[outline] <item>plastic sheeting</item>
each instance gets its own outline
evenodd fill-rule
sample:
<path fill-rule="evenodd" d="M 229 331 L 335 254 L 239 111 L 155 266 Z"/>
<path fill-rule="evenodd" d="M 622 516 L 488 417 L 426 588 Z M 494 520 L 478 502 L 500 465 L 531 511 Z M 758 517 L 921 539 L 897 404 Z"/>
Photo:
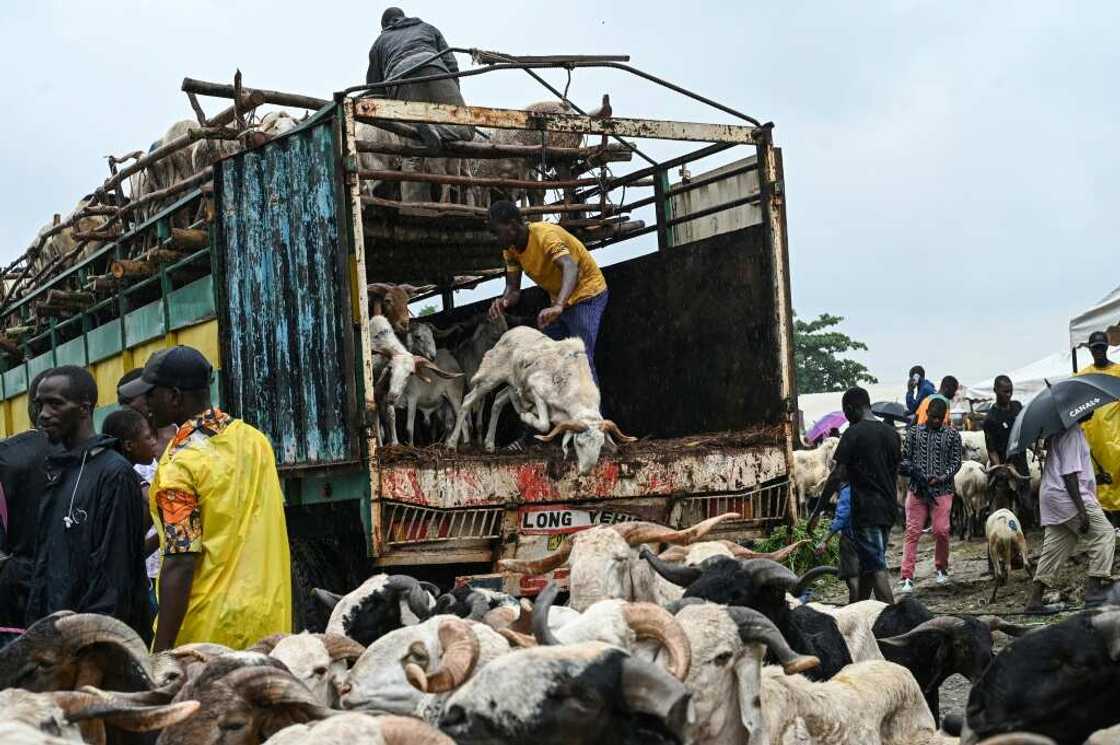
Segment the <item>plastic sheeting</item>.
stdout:
<path fill-rule="evenodd" d="M 1069 324 L 1070 334 L 1070 347 L 1075 348 L 1087 342 L 1089 335 L 1095 331 L 1106 331 L 1109 335 L 1110 342 L 1115 345 L 1120 345 L 1120 287 L 1117 287 L 1093 306 L 1072 319 Z"/>

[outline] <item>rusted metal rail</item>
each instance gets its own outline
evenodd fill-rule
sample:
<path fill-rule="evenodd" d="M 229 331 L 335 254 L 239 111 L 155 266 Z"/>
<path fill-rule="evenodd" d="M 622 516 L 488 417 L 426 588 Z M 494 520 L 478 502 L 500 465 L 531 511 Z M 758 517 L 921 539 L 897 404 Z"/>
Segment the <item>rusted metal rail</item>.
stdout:
<path fill-rule="evenodd" d="M 543 191 L 593 185 L 599 183 L 598 179 L 549 180 L 543 181 L 517 179 L 481 178 L 443 174 L 436 174 L 413 171 L 371 170 L 359 170 L 359 177 L 363 180 L 370 180 L 394 182 L 425 182 L 437 184 L 504 188 Z"/>
<path fill-rule="evenodd" d="M 422 202 L 405 202 L 364 195 L 361 199 L 362 204 L 393 209 L 422 209 L 430 211 L 445 211 L 449 213 L 454 213 L 458 216 L 477 216 L 484 219 L 488 214 L 488 210 L 483 207 L 450 203 Z M 600 213 L 598 205 L 572 204 L 559 204 L 548 206 L 531 206 L 519 208 L 522 215 L 565 214 L 572 213 Z M 603 214 L 612 214 L 616 212 L 612 205 L 608 205 Z"/>
<path fill-rule="evenodd" d="M 544 157 L 556 160 L 568 159 L 575 160 L 579 159 L 594 160 L 598 162 L 612 162 L 628 160 L 631 153 L 629 149 L 618 145 L 586 147 L 562 147 L 543 145 L 516 145 L 462 141 L 443 142 L 438 149 L 401 143 L 357 140 L 354 145 L 358 151 L 402 156 L 439 157 L 458 157 L 479 159 L 530 158 Z"/>

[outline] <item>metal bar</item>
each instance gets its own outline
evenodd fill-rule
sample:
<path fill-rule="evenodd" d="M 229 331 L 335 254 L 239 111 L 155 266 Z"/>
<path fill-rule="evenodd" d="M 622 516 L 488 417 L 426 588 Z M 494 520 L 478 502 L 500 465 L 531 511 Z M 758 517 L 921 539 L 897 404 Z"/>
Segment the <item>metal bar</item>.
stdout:
<path fill-rule="evenodd" d="M 607 147 L 564 147 L 540 145 L 517 145 L 463 141 L 450 141 L 441 143 L 440 148 L 431 148 L 426 146 L 392 142 L 381 142 L 360 140 L 355 143 L 357 151 L 406 156 L 435 157 L 447 156 L 483 159 L 526 158 L 538 158 L 544 156 L 554 159 L 589 159 L 605 154 L 629 154 L 631 148 Z"/>
<path fill-rule="evenodd" d="M 495 127 L 499 128 L 629 136 L 658 139 L 743 144 L 754 144 L 757 128 L 738 125 L 712 124 L 658 120 L 619 118 L 593 119 L 588 116 L 575 114 L 526 112 L 521 110 L 377 99 L 360 99 L 355 102 L 355 114 L 361 116 L 396 121 Z"/>
<path fill-rule="evenodd" d="M 757 163 L 752 163 L 717 175 L 710 175 L 672 186 L 665 192 L 665 196 L 672 197 L 715 183 L 757 170 Z M 624 205 L 620 205 L 619 212 L 632 211 L 655 203 L 656 196 L 650 196 Z"/>
<path fill-rule="evenodd" d="M 665 194 L 668 188 L 668 176 L 666 171 L 658 170 L 654 177 L 654 192 L 658 250 L 663 253 L 669 251 L 669 232 L 668 217 L 666 213 L 666 206 L 667 198 Z"/>
<path fill-rule="evenodd" d="M 489 212 L 486 208 L 452 203 L 418 202 L 404 202 L 376 197 L 362 196 L 361 204 L 397 209 L 408 208 L 419 208 L 427 210 L 452 212 L 464 215 L 475 215 L 485 218 Z M 599 211 L 597 206 L 578 204 L 558 204 L 556 205 L 532 206 L 519 208 L 521 215 L 531 215 L 554 214 L 588 212 L 594 213 Z M 616 212 L 610 204 L 606 212 L 610 214 Z"/>
<path fill-rule="evenodd" d="M 483 50 L 471 50 L 474 58 L 479 64 L 492 64 L 506 62 L 529 64 L 565 65 L 569 63 L 584 62 L 630 62 L 630 55 L 586 55 L 576 54 L 568 55 L 520 56 L 507 55 L 502 53 Z"/>
<path fill-rule="evenodd" d="M 667 220 L 667 226 L 671 227 L 680 224 L 745 205 L 757 203 L 761 200 L 761 196 L 758 192 L 732 201 Z"/>
<path fill-rule="evenodd" d="M 659 164 L 641 169 L 608 181 L 605 185 L 596 187 L 576 194 L 576 199 L 581 201 L 597 195 L 605 188 L 608 192 L 626 186 L 630 186 L 636 181 L 654 175 L 658 168 L 669 170 L 699 159 L 710 156 L 731 148 L 735 144 L 727 143 L 716 143 L 671 159 Z"/>
<path fill-rule="evenodd" d="M 519 179 L 477 178 L 466 176 L 435 174 L 413 171 L 371 170 L 361 170 L 357 173 L 362 180 L 371 180 L 397 182 L 401 181 L 472 186 L 483 186 L 542 191 L 593 185 L 599 183 L 597 179 L 575 179 L 563 181 L 540 181 Z"/>

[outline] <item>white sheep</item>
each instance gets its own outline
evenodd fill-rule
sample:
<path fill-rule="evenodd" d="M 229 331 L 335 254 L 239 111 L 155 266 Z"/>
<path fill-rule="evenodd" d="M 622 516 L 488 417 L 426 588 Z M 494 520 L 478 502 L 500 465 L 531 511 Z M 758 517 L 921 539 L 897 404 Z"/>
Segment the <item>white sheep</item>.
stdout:
<path fill-rule="evenodd" d="M 985 524 L 985 533 L 987 541 L 988 560 L 993 576 L 993 587 L 989 602 L 994 602 L 999 588 L 1006 583 L 1013 565 L 1017 561 L 1021 562 L 1028 576 L 1032 576 L 1032 567 L 1028 554 L 1027 543 L 1021 528 L 1021 523 L 1012 511 L 1001 508 L 990 515 Z"/>
<path fill-rule="evenodd" d="M 498 415 L 507 403 L 512 404 L 524 423 L 540 432 L 549 432 L 537 438 L 547 442 L 562 434 L 565 454 L 570 441 L 574 443 L 580 474 L 588 474 L 597 461 L 603 444 L 630 441 L 634 439 L 623 434 L 614 422 L 603 418 L 600 412 L 600 392 L 592 377 L 583 341 L 577 338 L 555 341 L 534 328 L 518 327 L 505 333 L 494 347 L 485 354 L 460 411 L 456 426 L 446 444 L 454 449 L 462 437 L 467 417 L 472 409 L 490 391 L 507 385 L 495 398 L 486 443 L 487 450 L 493 450 Z"/>
<path fill-rule="evenodd" d="M 833 457 L 839 440 L 833 436 L 824 439 L 817 448 L 794 451 L 794 485 L 800 507 L 805 508 L 810 498 L 819 494 L 831 471 L 834 464 Z"/>
<path fill-rule="evenodd" d="M 289 726 L 268 738 L 269 745 L 353 745 L 358 742 L 364 745 L 454 745 L 453 741 L 430 725 L 410 717 L 390 716 L 372 716 L 361 713 L 342 713 L 320 721 Z"/>
<path fill-rule="evenodd" d="M 962 449 L 961 454 L 962 460 L 970 461 L 974 461 L 984 466 L 989 465 L 989 460 L 985 435 L 984 431 L 959 431 L 962 443 Z"/>
<path fill-rule="evenodd" d="M 853 662 L 884 659 L 873 633 L 873 624 L 886 605 L 880 601 L 874 600 L 866 600 L 839 607 L 810 602 L 808 605 L 818 611 L 832 616 L 836 621 L 841 634 L 844 638 Z"/>
<path fill-rule="evenodd" d="M 975 537 L 978 532 L 979 522 L 984 519 L 989 509 L 989 478 L 984 466 L 974 460 L 962 460 L 961 467 L 954 477 L 954 491 L 959 498 L 964 509 L 965 532 L 969 538 Z"/>

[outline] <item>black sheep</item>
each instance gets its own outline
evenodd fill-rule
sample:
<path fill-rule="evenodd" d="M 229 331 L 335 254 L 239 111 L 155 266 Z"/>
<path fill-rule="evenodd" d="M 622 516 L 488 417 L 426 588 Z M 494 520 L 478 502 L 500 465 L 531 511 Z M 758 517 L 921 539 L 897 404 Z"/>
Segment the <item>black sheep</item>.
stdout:
<path fill-rule="evenodd" d="M 911 596 L 906 596 L 892 604 L 886 606 L 880 613 L 873 625 L 873 634 L 876 639 L 898 636 L 904 634 L 933 619 L 934 615 L 918 600 Z"/>
<path fill-rule="evenodd" d="M 818 657 L 821 662 L 820 667 L 805 674 L 813 680 L 827 680 L 852 661 L 847 645 L 834 618 L 807 606 L 800 606 L 792 610 L 787 606 L 785 596 L 787 592 L 797 595 L 815 579 L 827 573 L 836 573 L 832 567 L 818 567 L 800 578 L 782 565 L 767 559 L 738 560 L 726 557 L 712 557 L 697 567 L 683 567 L 663 562 L 646 549 L 641 554 L 664 579 L 686 587 L 684 598 L 697 598 L 724 605 L 748 607 L 759 611 L 774 623 L 795 652 Z"/>

